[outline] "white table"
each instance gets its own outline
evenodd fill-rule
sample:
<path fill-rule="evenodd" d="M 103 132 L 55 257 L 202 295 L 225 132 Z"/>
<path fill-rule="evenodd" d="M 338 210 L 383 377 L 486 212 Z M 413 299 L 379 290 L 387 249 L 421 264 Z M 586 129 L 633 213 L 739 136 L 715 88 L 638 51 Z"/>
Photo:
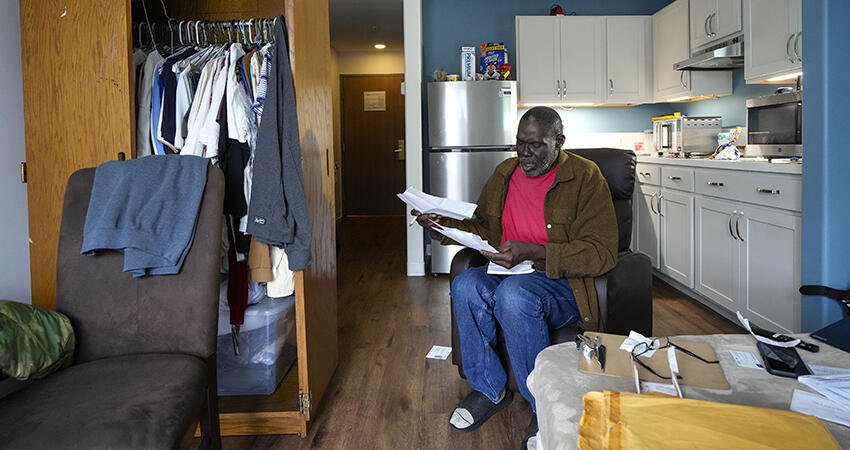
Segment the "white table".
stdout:
<path fill-rule="evenodd" d="M 544 349 L 537 357 L 534 369 L 528 377 L 528 386 L 536 401 L 541 443 L 546 450 L 577 448 L 578 425 L 582 414 L 582 397 L 586 392 L 607 390 L 627 392 L 635 392 L 633 379 L 582 373 L 578 369 L 579 354 L 574 343 L 564 343 Z M 686 398 L 788 410 L 794 389 L 810 390 L 795 379 L 770 375 L 764 370 L 738 367 L 728 350 L 749 351 L 759 358 L 754 339 L 749 335 L 709 335 L 705 336 L 682 336 L 675 339 L 685 345 L 686 341 L 709 342 L 714 347 L 731 389 L 719 390 L 681 386 Z M 820 345 L 820 352 L 816 353 L 798 350 L 805 363 L 850 368 L 850 354 L 806 336 L 807 341 Z M 842 447 L 850 449 L 850 428 L 829 422 L 822 421 Z M 609 352 L 621 350 L 609 348 Z"/>

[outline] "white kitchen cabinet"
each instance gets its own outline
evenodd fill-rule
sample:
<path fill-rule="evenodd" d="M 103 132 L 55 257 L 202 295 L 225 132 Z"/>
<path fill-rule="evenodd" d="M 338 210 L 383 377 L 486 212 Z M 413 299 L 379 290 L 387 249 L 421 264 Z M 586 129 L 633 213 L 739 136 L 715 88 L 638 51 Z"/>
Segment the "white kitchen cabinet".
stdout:
<path fill-rule="evenodd" d="M 704 47 L 708 47 L 715 42 L 724 39 L 742 31 L 742 15 L 741 0 L 689 0 L 690 12 L 690 48 L 692 53 Z"/>
<path fill-rule="evenodd" d="M 741 238 L 741 262 L 740 267 L 742 280 L 740 290 L 741 309 L 748 318 L 771 329 L 777 329 L 787 332 L 800 332 L 801 299 L 798 289 L 801 284 L 801 219 L 799 215 L 791 212 L 754 207 L 741 207 L 735 227 Z"/>
<path fill-rule="evenodd" d="M 744 204 L 739 202 L 706 198 L 696 198 L 695 241 L 695 290 L 731 312 L 739 311 L 756 324 L 765 328 L 787 332 L 798 332 L 800 327 L 800 297 L 797 290 L 800 284 L 801 219 L 797 213 Z"/>
<path fill-rule="evenodd" d="M 681 193 L 663 188 L 660 195 L 660 206 L 659 210 L 661 235 L 660 242 L 660 253 L 661 257 L 660 268 L 661 272 L 688 287 L 693 289 L 693 206 L 694 198 L 692 194 Z"/>
<path fill-rule="evenodd" d="M 652 101 L 652 39 L 651 18 L 647 16 L 612 16 L 606 18 L 606 52 L 607 86 L 605 101 L 609 103 L 622 104 L 630 104 L 647 103 Z"/>
<path fill-rule="evenodd" d="M 729 201 L 705 198 L 696 198 L 695 203 L 695 290 L 731 312 L 741 310 L 739 302 L 740 268 L 740 240 L 735 233 L 733 222 L 739 210 L 739 204 Z"/>
<path fill-rule="evenodd" d="M 693 196 L 688 190 L 687 184 L 682 191 L 679 185 L 673 183 L 687 182 L 687 170 L 670 168 L 647 164 L 638 164 L 636 170 L 639 184 L 635 194 L 633 215 L 636 223 L 634 230 L 635 251 L 646 254 L 650 257 L 653 267 L 666 275 L 687 286 L 692 288 L 693 272 Z M 693 190 L 692 184 L 689 189 Z"/>
<path fill-rule="evenodd" d="M 690 39 L 688 21 L 688 0 L 676 0 L 652 16 L 653 68 L 652 77 L 654 81 L 653 96 L 655 102 L 670 102 L 702 97 L 730 95 L 732 91 L 732 71 L 679 71 L 673 69 L 673 64 L 688 59 L 690 55 Z"/>
<path fill-rule="evenodd" d="M 690 295 L 731 317 L 738 311 L 757 325 L 769 329 L 791 333 L 800 331 L 801 297 L 797 290 L 801 283 L 801 179 L 799 167 L 770 165 L 766 163 L 728 162 L 700 160 L 669 160 L 649 158 L 637 163 L 636 170 L 637 187 L 634 200 L 633 250 L 650 256 L 657 274 Z"/>
<path fill-rule="evenodd" d="M 593 104 L 604 102 L 604 17 L 548 16 L 516 16 L 518 81 L 519 85 L 519 103 L 585 103 Z"/>
<path fill-rule="evenodd" d="M 745 63 L 744 70 L 745 80 L 749 83 L 763 82 L 769 79 L 780 79 L 784 76 L 799 73 L 802 69 L 802 35 L 801 0 L 744 0 Z"/>
<path fill-rule="evenodd" d="M 646 185 L 639 185 L 635 192 L 635 196 L 634 203 L 635 207 L 634 212 L 635 227 L 633 239 L 634 243 L 634 251 L 643 253 L 649 256 L 652 263 L 652 267 L 658 269 L 660 258 L 660 217 L 657 212 L 660 189 L 658 186 Z"/>

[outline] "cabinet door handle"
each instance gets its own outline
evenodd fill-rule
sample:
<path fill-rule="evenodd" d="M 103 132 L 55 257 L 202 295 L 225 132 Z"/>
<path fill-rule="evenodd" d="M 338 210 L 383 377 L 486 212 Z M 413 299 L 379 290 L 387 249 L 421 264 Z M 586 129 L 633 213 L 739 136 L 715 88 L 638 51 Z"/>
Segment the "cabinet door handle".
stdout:
<path fill-rule="evenodd" d="M 655 208 L 655 199 L 658 194 L 659 193 L 653 193 L 651 197 L 650 203 L 650 207 L 653 213 L 657 214 L 658 213 Z"/>
<path fill-rule="evenodd" d="M 743 237 L 741 235 L 739 227 L 740 218 L 743 217 L 744 212 L 741 212 L 736 215 L 735 228 L 737 236 L 740 240 L 741 242 L 745 242 Z"/>
<path fill-rule="evenodd" d="M 681 179 L 681 177 L 679 176 L 668 176 L 668 180 L 669 179 L 673 181 L 680 181 Z"/>
<path fill-rule="evenodd" d="M 795 34 L 793 49 L 793 52 L 796 58 L 796 62 L 802 62 L 802 57 L 799 55 L 798 48 L 799 41 L 802 34 L 802 32 L 799 32 Z"/>
<path fill-rule="evenodd" d="M 728 225 L 730 236 L 734 237 L 732 238 L 736 240 L 737 240 L 737 238 L 734 233 L 732 227 L 732 221 L 733 215 L 737 214 L 737 211 L 734 211 L 733 214 L 730 215 L 728 221 Z"/>
<path fill-rule="evenodd" d="M 712 186 L 720 187 L 724 186 L 724 183 L 722 182 L 707 181 L 707 185 Z"/>
<path fill-rule="evenodd" d="M 710 37 L 709 25 L 709 21 L 711 17 L 711 14 L 709 14 L 706 18 L 704 22 L 704 30 L 707 37 Z"/>
<path fill-rule="evenodd" d="M 663 198 L 663 193 L 658 195 L 658 212 L 659 216 L 664 217 L 664 215 L 661 211 L 662 200 Z"/>
<path fill-rule="evenodd" d="M 559 99 L 561 99 L 561 89 L 560 80 L 556 80 L 556 92 Z"/>
<path fill-rule="evenodd" d="M 791 53 L 790 47 L 791 43 L 795 36 L 795 33 L 791 33 L 793 34 L 790 34 L 786 42 L 786 58 L 790 61 L 788 62 L 795 63 L 794 58 Z"/>
<path fill-rule="evenodd" d="M 639 175 L 649 178 L 651 178 L 651 173 L 649 172 L 639 172 Z"/>
<path fill-rule="evenodd" d="M 712 25 L 711 20 L 712 18 L 717 17 L 717 13 L 711 13 L 708 17 L 708 31 L 712 34 L 709 34 L 709 37 L 713 37 L 718 35 L 714 31 L 714 25 Z"/>
<path fill-rule="evenodd" d="M 760 188 L 756 188 L 756 191 L 760 193 L 771 194 L 776 194 L 776 195 L 780 194 L 780 190 L 778 189 Z"/>
<path fill-rule="evenodd" d="M 614 84 L 612 79 L 609 79 L 609 95 L 613 95 L 614 91 Z"/>
<path fill-rule="evenodd" d="M 680 71 L 680 82 L 683 88 L 687 90 L 687 86 L 684 80 L 685 71 Z"/>

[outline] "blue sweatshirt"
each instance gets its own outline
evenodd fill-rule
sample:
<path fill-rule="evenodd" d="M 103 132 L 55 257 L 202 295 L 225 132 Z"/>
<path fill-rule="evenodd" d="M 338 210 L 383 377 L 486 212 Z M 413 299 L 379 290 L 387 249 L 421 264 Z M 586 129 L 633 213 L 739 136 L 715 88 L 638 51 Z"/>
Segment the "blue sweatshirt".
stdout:
<path fill-rule="evenodd" d="M 206 181 L 208 160 L 197 156 L 166 155 L 148 157 L 127 161 L 110 161 L 97 167 L 85 223 L 82 250 L 82 254 L 93 254 L 98 250 L 117 250 L 124 252 L 124 271 L 132 273 L 134 277 L 179 273 L 184 259 L 191 245 Z"/>

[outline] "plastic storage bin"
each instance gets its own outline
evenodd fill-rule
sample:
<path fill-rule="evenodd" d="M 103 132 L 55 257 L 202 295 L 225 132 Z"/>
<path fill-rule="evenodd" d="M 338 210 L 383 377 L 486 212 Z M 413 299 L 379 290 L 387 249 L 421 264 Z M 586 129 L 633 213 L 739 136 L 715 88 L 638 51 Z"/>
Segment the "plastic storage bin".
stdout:
<path fill-rule="evenodd" d="M 218 394 L 223 396 L 238 395 L 267 395 L 273 393 L 296 359 L 297 352 L 295 332 L 294 296 L 279 298 L 269 298 L 258 304 L 249 306 L 246 310 L 243 324 L 238 335 L 239 355 L 235 354 L 232 334 L 229 327 L 221 327 L 219 332 L 228 331 L 218 336 L 217 357 Z M 230 315 L 223 309 L 219 321 L 227 324 Z"/>

